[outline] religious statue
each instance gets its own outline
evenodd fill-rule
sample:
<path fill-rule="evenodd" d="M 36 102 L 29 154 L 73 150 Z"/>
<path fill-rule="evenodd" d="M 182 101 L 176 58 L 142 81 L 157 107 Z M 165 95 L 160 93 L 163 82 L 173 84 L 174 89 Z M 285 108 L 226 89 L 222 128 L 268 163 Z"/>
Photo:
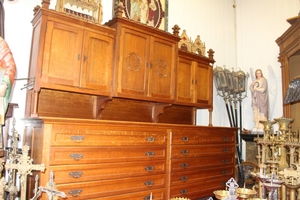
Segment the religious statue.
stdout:
<path fill-rule="evenodd" d="M 142 0 L 140 4 L 140 22 L 144 24 L 147 24 L 148 23 L 149 9 L 148 0 Z"/>
<path fill-rule="evenodd" d="M 252 96 L 252 103 L 251 103 L 253 111 L 253 120 L 255 124 L 253 129 L 251 130 L 254 132 L 258 132 L 256 131 L 262 132 L 264 127 L 263 124 L 259 123 L 260 120 L 265 121 L 269 119 L 269 101 L 268 86 L 267 79 L 264 78 L 263 74 L 261 69 L 257 69 L 255 72 L 255 78 L 256 78 L 250 85 L 250 89 Z"/>

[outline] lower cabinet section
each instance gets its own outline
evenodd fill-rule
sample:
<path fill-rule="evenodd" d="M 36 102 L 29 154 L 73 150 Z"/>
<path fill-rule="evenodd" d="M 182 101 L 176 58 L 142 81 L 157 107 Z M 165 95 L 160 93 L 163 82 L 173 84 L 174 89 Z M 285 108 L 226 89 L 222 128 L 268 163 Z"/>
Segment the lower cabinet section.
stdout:
<path fill-rule="evenodd" d="M 61 118 L 29 118 L 24 120 L 25 143 L 31 147 L 31 156 L 35 164 L 45 164 L 47 170 L 43 173 L 36 172 L 29 178 L 28 193 L 28 199 L 33 196 L 32 192 L 35 185 L 35 175 L 39 174 L 39 186 L 46 186 L 50 179 L 50 171 L 54 173 L 54 181 L 58 190 L 64 192 L 68 199 L 84 200 L 88 199 L 111 200 L 125 199 L 136 200 L 150 200 L 150 196 L 155 200 L 168 200 L 172 197 L 185 197 L 196 199 L 213 195 L 214 190 L 224 189 L 227 181 L 234 176 L 235 162 L 235 128 L 215 127 L 206 127 L 190 125 L 161 124 L 129 122 L 73 119 Z M 48 199 L 44 193 L 40 199 L 45 200 Z"/>

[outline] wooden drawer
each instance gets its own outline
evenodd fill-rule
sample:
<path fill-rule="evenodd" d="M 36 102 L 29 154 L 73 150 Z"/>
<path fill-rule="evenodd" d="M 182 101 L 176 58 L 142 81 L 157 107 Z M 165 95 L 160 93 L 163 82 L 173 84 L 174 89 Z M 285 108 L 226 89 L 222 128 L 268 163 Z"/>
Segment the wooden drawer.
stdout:
<path fill-rule="evenodd" d="M 50 169 L 54 172 L 55 176 L 55 180 L 56 184 L 81 182 L 88 181 L 92 181 L 110 179 L 121 178 L 125 178 L 139 176 L 147 175 L 149 176 L 157 174 L 166 174 L 166 163 L 163 159 L 162 161 L 157 161 L 135 162 L 111 163 L 98 164 L 82 165 L 73 165 L 65 166 L 67 165 L 57 166 L 52 166 Z"/>
<path fill-rule="evenodd" d="M 203 196 L 202 192 L 205 191 L 211 190 L 211 195 L 213 195 L 213 191 L 219 189 L 225 189 L 225 183 L 231 178 L 230 174 L 229 176 L 224 176 L 223 178 L 215 179 L 208 179 L 200 181 L 202 182 L 187 184 L 183 184 L 179 186 L 174 186 L 170 187 L 170 197 L 187 197 L 193 199 L 198 198 L 202 196 L 203 198 Z"/>
<path fill-rule="evenodd" d="M 133 146 L 134 147 L 106 147 L 90 148 L 86 147 L 78 148 L 65 147 L 67 148 L 59 147 L 55 147 L 51 148 L 50 153 L 50 165 L 65 164 L 71 165 L 72 164 L 92 164 L 112 162 L 138 161 L 142 161 L 159 160 L 166 159 L 166 147 L 162 146 L 141 147 L 137 147 Z"/>
<path fill-rule="evenodd" d="M 166 199 L 166 195 L 165 197 L 166 190 L 164 189 L 158 189 L 154 190 L 150 189 L 151 190 L 141 192 L 137 192 L 128 194 L 117 195 L 113 196 L 96 198 L 93 198 L 93 200 L 150 200 L 150 195 L 152 192 L 152 199 L 155 200 L 164 200 Z"/>
<path fill-rule="evenodd" d="M 62 191 L 66 193 L 68 199 L 84 200 L 115 195 L 122 194 L 127 194 L 133 192 L 145 191 L 149 191 L 148 194 L 150 194 L 150 190 L 152 190 L 166 187 L 166 175 L 154 175 L 152 176 L 147 176 L 130 178 L 118 179 L 107 180 L 91 182 L 87 182 L 70 184 L 58 184 L 57 186 L 58 190 Z"/>
<path fill-rule="evenodd" d="M 176 185 L 185 184 L 183 185 L 188 184 L 192 182 L 200 182 L 205 179 L 209 178 L 214 179 L 222 177 L 232 176 L 233 178 L 234 174 L 234 167 L 228 166 L 229 167 L 213 168 L 208 168 L 197 170 L 191 170 L 182 172 L 172 173 L 170 177 L 170 182 L 171 186 Z"/>
<path fill-rule="evenodd" d="M 141 127 L 130 130 L 126 130 L 126 126 L 121 130 L 116 126 L 91 125 L 87 126 L 83 126 L 71 124 L 65 125 L 52 125 L 52 133 L 51 146 L 106 146 L 117 145 L 115 146 L 124 145 L 136 145 L 134 146 L 143 145 L 166 145 L 166 137 L 167 133 L 166 130 L 159 129 L 146 127 Z"/>
<path fill-rule="evenodd" d="M 214 166 L 214 167 L 223 166 L 234 166 L 234 161 L 235 157 L 234 154 L 228 154 L 224 155 L 206 156 L 205 156 L 194 158 L 176 159 L 172 159 L 171 162 L 171 172 L 176 172 L 186 170 L 190 170 L 197 169 Z"/>
<path fill-rule="evenodd" d="M 226 155 L 224 154 L 230 153 L 231 154 L 235 152 L 235 146 L 231 144 L 227 144 L 223 145 L 172 145 L 172 151 L 171 149 L 172 155 L 171 153 L 171 158 L 177 158 L 194 157 L 198 157 L 202 155 L 212 155 L 221 154 Z"/>
<path fill-rule="evenodd" d="M 234 132 L 216 132 L 215 129 L 207 129 L 207 132 L 206 132 L 199 130 L 191 129 L 187 130 L 185 129 L 181 130 L 177 129 L 173 129 L 175 130 L 172 130 L 172 137 L 171 143 L 172 145 L 177 144 L 231 144 L 235 142 L 235 134 L 232 133 Z"/>

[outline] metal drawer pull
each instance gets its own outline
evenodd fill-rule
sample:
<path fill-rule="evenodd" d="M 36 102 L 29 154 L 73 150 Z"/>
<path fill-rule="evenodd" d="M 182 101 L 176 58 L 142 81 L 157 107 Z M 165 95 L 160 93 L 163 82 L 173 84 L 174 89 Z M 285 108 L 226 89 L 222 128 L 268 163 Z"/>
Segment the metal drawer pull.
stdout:
<path fill-rule="evenodd" d="M 155 154 L 155 152 L 146 152 L 145 154 L 149 157 L 153 157 Z"/>
<path fill-rule="evenodd" d="M 226 170 L 222 171 L 222 174 L 227 174 L 228 172 L 229 171 Z"/>
<path fill-rule="evenodd" d="M 146 171 L 150 172 L 154 171 L 154 168 L 156 167 L 152 166 L 146 166 L 145 169 Z"/>
<path fill-rule="evenodd" d="M 183 168 L 187 168 L 188 166 L 188 164 L 186 163 L 182 163 L 180 166 Z"/>
<path fill-rule="evenodd" d="M 75 197 L 79 196 L 82 191 L 81 189 L 76 189 L 78 190 L 71 190 L 67 193 L 69 194 L 74 197 Z"/>
<path fill-rule="evenodd" d="M 80 178 L 83 173 L 84 172 L 78 171 L 74 171 L 76 172 L 71 172 L 68 174 L 74 178 Z"/>
<path fill-rule="evenodd" d="M 189 150 L 183 150 L 180 152 L 184 155 L 187 155 L 189 152 Z"/>
<path fill-rule="evenodd" d="M 145 185 L 149 187 L 154 185 L 154 181 L 148 181 L 144 182 Z"/>
<path fill-rule="evenodd" d="M 189 140 L 189 138 L 187 137 L 182 137 L 182 139 L 184 142 L 188 142 Z"/>
<path fill-rule="evenodd" d="M 223 148 L 223 152 L 228 152 L 228 148 Z"/>
<path fill-rule="evenodd" d="M 223 139 L 222 137 L 223 141 L 228 141 L 228 137 L 223 137 Z"/>
<path fill-rule="evenodd" d="M 183 194 L 187 194 L 188 190 L 186 189 L 184 189 L 179 191 L 181 192 L 179 193 Z"/>
<path fill-rule="evenodd" d="M 147 141 L 152 143 L 153 142 L 157 139 L 156 138 L 151 136 L 152 137 L 147 137 L 146 139 Z"/>
<path fill-rule="evenodd" d="M 180 180 L 184 182 L 187 181 L 188 177 L 187 176 L 183 176 L 179 178 L 181 179 Z"/>
<path fill-rule="evenodd" d="M 229 160 L 225 159 L 221 161 L 224 163 L 227 163 L 228 161 Z"/>
<path fill-rule="evenodd" d="M 154 199 L 154 196 L 152 194 L 152 198 L 150 196 L 146 196 L 142 199 L 145 200 L 152 200 L 153 197 Z"/>
<path fill-rule="evenodd" d="M 83 158 L 83 154 L 70 154 L 70 157 L 77 161 Z"/>
<path fill-rule="evenodd" d="M 84 140 L 84 136 L 71 136 L 71 140 L 75 141 L 76 142 L 82 142 Z"/>

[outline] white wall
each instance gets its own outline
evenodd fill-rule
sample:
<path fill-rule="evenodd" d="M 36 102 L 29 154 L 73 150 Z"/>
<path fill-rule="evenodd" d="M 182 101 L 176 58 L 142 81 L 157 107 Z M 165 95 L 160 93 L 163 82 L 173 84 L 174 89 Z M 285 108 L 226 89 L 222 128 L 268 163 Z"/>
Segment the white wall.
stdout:
<path fill-rule="evenodd" d="M 273 94 L 271 100 L 274 105 L 271 118 L 282 116 L 282 105 L 280 65 L 277 60 L 279 49 L 275 41 L 289 26 L 286 19 L 297 15 L 300 9 L 299 0 L 235 0 L 216 0 L 169 0 L 169 32 L 173 32 L 171 28 L 177 23 L 181 28 L 181 31 L 185 29 L 190 37 L 194 40 L 198 34 L 203 42 L 205 42 L 207 50 L 211 48 L 215 51 L 215 57 L 216 62 L 214 66 L 221 66 L 226 65 L 226 69 L 242 70 L 250 73 L 250 68 L 256 69 L 261 68 L 274 89 L 274 79 L 277 84 L 277 93 Z M 5 38 L 11 49 L 17 65 L 18 72 L 16 78 L 27 78 L 30 51 L 32 27 L 30 22 L 33 17 L 33 9 L 36 5 L 40 5 L 41 0 L 20 0 L 14 4 L 9 3 L 5 0 Z M 213 126 L 229 126 L 227 115 L 222 98 L 214 94 L 214 99 Z M 19 104 L 19 109 L 14 110 L 16 119 L 24 117 L 25 107 L 25 94 L 26 90 L 20 90 L 26 82 L 17 80 L 11 102 Z M 243 128 L 252 129 L 252 111 L 250 103 L 250 98 L 246 98 L 243 102 Z M 104 11 L 104 22 L 108 21 L 112 16 L 112 0 L 102 0 Z M 208 125 L 208 114 L 206 110 L 204 111 L 198 111 L 197 122 L 200 125 Z M 269 78 L 269 73 L 268 66 L 271 66 L 275 74 L 274 78 Z M 55 1 L 51 1 L 51 6 L 53 9 Z M 251 79 L 247 82 L 250 84 Z"/>

